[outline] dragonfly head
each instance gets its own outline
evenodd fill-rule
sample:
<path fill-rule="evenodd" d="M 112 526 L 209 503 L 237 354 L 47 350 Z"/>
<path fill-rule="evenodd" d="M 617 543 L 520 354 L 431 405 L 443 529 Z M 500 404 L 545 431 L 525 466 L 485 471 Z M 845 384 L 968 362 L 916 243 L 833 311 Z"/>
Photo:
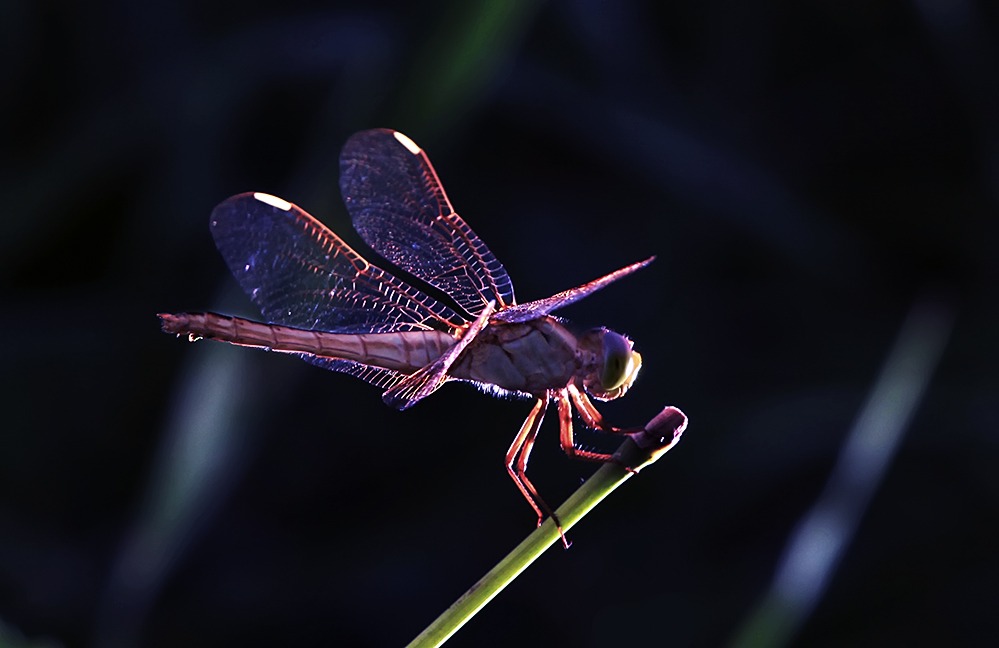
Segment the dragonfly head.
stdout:
<path fill-rule="evenodd" d="M 633 350 L 633 342 L 624 336 L 604 328 L 590 330 L 580 338 L 580 345 L 595 354 L 595 362 L 584 377 L 584 389 L 597 400 L 611 400 L 623 395 L 630 387 L 638 375 L 642 362 L 641 355 Z"/>

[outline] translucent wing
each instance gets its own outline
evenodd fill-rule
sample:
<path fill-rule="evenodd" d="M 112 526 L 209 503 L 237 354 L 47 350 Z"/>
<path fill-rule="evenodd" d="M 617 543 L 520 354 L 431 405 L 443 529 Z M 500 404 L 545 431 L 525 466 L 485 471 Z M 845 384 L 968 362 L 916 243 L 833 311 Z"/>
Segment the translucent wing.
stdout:
<path fill-rule="evenodd" d="M 632 264 L 588 283 L 556 294 L 550 297 L 514 306 L 497 313 L 493 318 L 511 323 L 528 321 L 542 317 L 556 310 L 582 299 L 616 281 L 646 266 L 656 258 L 651 257 L 643 261 Z"/>
<path fill-rule="evenodd" d="M 210 226 L 216 245 L 240 285 L 269 322 L 313 330 L 353 333 L 434 329 L 452 331 L 466 322 L 453 310 L 364 260 L 332 232 L 299 207 L 269 195 L 257 193 L 245 193 L 227 199 L 212 211 Z M 347 361 L 306 357 L 309 361 L 323 367 L 352 374 L 382 387 L 396 383 L 397 373 Z"/>
<path fill-rule="evenodd" d="M 325 358 L 302 355 L 303 359 L 321 368 L 348 374 L 361 379 L 382 390 L 388 390 L 404 380 L 406 375 L 393 370 L 365 365 L 348 360 Z"/>
<path fill-rule="evenodd" d="M 381 255 L 404 270 L 447 293 L 468 313 L 476 317 L 489 301 L 495 300 L 498 310 L 516 303 L 511 282 L 503 266 L 463 220 L 454 211 L 426 154 L 404 135 L 391 130 L 379 129 L 359 132 L 348 140 L 340 156 L 340 185 L 343 198 L 354 225 L 363 240 Z"/>

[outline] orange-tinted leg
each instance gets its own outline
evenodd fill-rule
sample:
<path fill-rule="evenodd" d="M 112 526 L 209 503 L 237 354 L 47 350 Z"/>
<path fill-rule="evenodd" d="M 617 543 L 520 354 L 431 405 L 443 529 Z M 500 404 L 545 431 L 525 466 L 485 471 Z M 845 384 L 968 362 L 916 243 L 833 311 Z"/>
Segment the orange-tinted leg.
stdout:
<path fill-rule="evenodd" d="M 567 388 L 567 389 L 585 425 L 591 428 L 599 430 L 603 432 L 615 434 L 629 434 L 639 432 L 643 428 L 617 428 L 606 423 L 603 418 L 587 395 L 571 384 Z"/>
<path fill-rule="evenodd" d="M 537 435 L 543 421 L 548 400 L 547 396 L 539 398 L 514 441 L 506 454 L 506 467 L 511 477 L 538 516 L 538 526 L 541 525 L 545 512 L 551 517 L 557 528 L 565 547 L 569 546 L 561 527 L 559 519 L 538 493 L 526 474 L 527 463 Z"/>
<path fill-rule="evenodd" d="M 538 398 L 533 409 L 525 421 L 506 454 L 506 467 L 511 477 L 538 516 L 538 524 L 540 525 L 544 515 L 536 501 L 540 499 L 526 475 L 522 478 L 523 471 L 518 463 L 518 457 L 529 438 L 533 440 L 543 420 L 547 402 L 546 398 Z"/>
<path fill-rule="evenodd" d="M 607 462 L 612 460 L 612 454 L 599 453 L 582 450 L 575 447 L 572 423 L 572 404 L 570 403 L 569 388 L 558 391 L 557 402 L 560 425 L 560 442 L 563 449 L 569 457 L 591 461 Z M 583 414 L 583 419 L 589 424 L 587 417 Z"/>

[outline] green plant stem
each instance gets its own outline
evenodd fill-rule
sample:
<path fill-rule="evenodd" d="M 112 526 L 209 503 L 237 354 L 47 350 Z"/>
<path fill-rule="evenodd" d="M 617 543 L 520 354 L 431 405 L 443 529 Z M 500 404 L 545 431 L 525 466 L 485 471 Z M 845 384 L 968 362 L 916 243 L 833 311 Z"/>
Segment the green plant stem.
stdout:
<path fill-rule="evenodd" d="M 657 460 L 678 441 L 687 423 L 686 417 L 676 408 L 668 407 L 640 431 L 628 436 L 614 455 L 615 461 L 606 463 L 555 511 L 562 524 L 563 530 L 569 530 L 585 515 L 615 489 L 643 468 Z M 440 646 L 542 554 L 548 548 L 561 539 L 558 529 L 550 517 L 533 532 L 407 646 L 410 648 L 428 648 Z"/>

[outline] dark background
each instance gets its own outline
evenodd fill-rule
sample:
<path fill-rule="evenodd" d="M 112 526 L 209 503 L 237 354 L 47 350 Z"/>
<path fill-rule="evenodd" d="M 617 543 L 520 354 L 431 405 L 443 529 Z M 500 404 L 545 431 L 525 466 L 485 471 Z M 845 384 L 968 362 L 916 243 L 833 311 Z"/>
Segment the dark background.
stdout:
<path fill-rule="evenodd" d="M 574 547 L 550 551 L 451 640 L 453 646 L 728 646 L 767 590 L 788 538 L 821 491 L 912 305 L 927 298 L 954 317 L 953 333 L 906 436 L 816 608 L 792 641 L 797 646 L 992 645 L 999 640 L 999 322 L 996 289 L 999 187 L 999 4 L 970 0 L 646 3 L 603 0 L 549 2 L 43 2 L 8 0 L 0 11 L 2 137 L 0 239 L 0 642 L 70 646 L 405 645 L 532 529 L 535 518 L 510 482 L 501 461 L 530 404 L 496 399 L 454 383 L 404 414 L 385 407 L 376 388 L 286 357 L 204 342 L 193 344 L 160 333 L 156 312 L 210 310 L 254 316 L 213 245 L 207 226 L 210 209 L 233 193 L 262 190 L 298 203 L 362 250 L 338 195 L 335 160 L 350 133 L 373 126 L 401 129 L 427 150 L 459 211 L 506 266 L 522 301 L 541 298 L 656 253 L 652 266 L 561 313 L 579 330 L 602 324 L 632 336 L 646 363 L 631 393 L 601 409 L 614 424 L 641 425 L 668 403 L 681 407 L 692 421 L 681 443 L 659 463 L 625 485 L 570 533 Z M 561 502 L 595 467 L 562 456 L 551 415 L 532 459 L 532 476 L 549 501 Z"/>

